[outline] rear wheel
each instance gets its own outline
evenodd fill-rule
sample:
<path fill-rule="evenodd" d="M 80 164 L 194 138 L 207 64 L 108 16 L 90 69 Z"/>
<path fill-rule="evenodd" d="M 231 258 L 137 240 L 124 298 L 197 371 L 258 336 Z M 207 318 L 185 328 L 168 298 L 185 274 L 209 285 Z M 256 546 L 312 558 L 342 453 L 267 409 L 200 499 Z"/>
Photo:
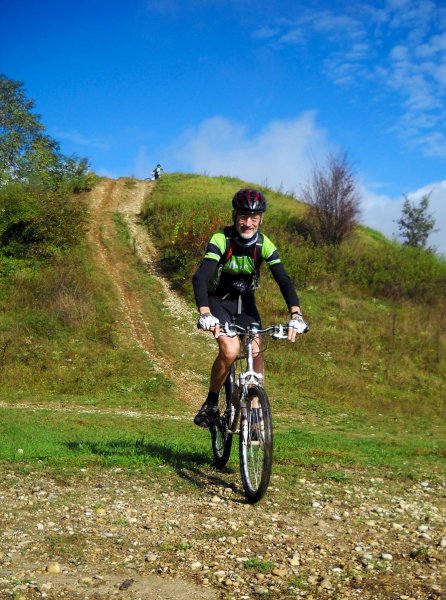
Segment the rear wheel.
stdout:
<path fill-rule="evenodd" d="M 238 417 L 238 406 L 234 405 L 232 401 L 234 386 L 235 368 L 232 366 L 224 385 L 220 393 L 218 408 L 218 416 L 215 423 L 210 427 L 213 453 L 214 460 L 213 463 L 215 467 L 220 468 L 224 467 L 227 463 L 229 459 L 232 447 L 233 431 L 235 431 Z"/>
<path fill-rule="evenodd" d="M 243 486 L 247 499 L 251 502 L 257 502 L 263 497 L 269 484 L 272 467 L 272 456 L 273 442 L 271 412 L 268 397 L 264 389 L 259 386 L 252 386 L 249 390 L 248 398 L 246 400 L 246 414 L 244 408 L 241 409 L 240 436 L 240 467 Z"/>

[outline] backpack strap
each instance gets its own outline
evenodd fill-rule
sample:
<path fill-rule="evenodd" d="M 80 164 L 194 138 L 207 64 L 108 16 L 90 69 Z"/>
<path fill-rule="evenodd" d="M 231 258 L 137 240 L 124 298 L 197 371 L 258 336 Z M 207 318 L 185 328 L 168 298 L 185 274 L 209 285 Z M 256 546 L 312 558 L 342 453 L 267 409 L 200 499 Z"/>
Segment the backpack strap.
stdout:
<path fill-rule="evenodd" d="M 260 267 L 262 260 L 262 251 L 264 238 L 263 234 L 259 232 L 258 237 L 258 239 L 255 245 L 253 253 L 254 263 L 257 271 Z"/>
<path fill-rule="evenodd" d="M 233 254 L 234 242 L 232 238 L 226 234 L 225 238 L 226 244 L 225 251 L 220 260 L 220 263 L 224 265 L 225 264 L 229 261 Z"/>

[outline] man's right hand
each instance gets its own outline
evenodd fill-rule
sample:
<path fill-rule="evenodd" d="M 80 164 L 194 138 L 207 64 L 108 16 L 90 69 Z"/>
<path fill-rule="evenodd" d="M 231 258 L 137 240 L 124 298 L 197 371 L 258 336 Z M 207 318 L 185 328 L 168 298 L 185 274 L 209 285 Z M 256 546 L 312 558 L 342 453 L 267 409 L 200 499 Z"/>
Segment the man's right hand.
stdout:
<path fill-rule="evenodd" d="M 201 313 L 197 323 L 197 327 L 203 330 L 208 331 L 212 331 L 215 337 L 217 337 L 220 331 L 219 320 L 210 313 Z"/>

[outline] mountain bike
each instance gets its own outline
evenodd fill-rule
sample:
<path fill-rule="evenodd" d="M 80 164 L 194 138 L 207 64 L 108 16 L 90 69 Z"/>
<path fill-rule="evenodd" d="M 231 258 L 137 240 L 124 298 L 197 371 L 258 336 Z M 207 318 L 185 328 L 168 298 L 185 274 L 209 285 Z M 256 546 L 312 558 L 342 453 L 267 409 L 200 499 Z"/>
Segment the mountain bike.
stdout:
<path fill-rule="evenodd" d="M 245 328 L 232 324 L 226 326 L 225 331 L 219 335 L 239 335 L 243 350 L 231 368 L 219 397 L 218 415 L 210 429 L 215 468 L 223 468 L 229 460 L 234 435 L 239 435 L 239 457 L 241 478 L 246 497 L 252 504 L 258 501 L 264 496 L 269 484 L 272 467 L 273 443 L 272 418 L 268 396 L 263 386 L 263 375 L 254 371 L 253 364 L 255 350 L 254 347 L 262 337 L 269 336 L 274 339 L 287 339 L 288 325 L 274 325 L 261 329 L 255 324 Z"/>

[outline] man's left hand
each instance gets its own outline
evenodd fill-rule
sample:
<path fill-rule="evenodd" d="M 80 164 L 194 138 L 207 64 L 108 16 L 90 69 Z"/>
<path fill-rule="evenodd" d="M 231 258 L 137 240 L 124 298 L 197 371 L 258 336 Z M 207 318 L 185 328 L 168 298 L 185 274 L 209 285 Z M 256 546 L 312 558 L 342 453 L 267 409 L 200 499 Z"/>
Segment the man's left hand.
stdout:
<path fill-rule="evenodd" d="M 293 315 L 288 324 L 288 341 L 295 342 L 297 335 L 304 333 L 308 330 L 308 325 L 302 317 L 298 315 Z"/>

